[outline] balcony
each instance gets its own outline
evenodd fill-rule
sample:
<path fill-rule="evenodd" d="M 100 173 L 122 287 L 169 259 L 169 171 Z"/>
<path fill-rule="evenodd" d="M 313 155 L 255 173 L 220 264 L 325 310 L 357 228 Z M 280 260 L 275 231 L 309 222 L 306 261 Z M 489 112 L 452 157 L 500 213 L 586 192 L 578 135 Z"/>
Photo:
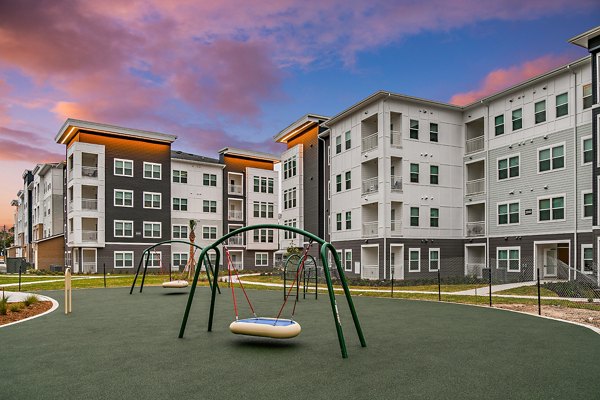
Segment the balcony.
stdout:
<path fill-rule="evenodd" d="M 362 230 L 362 236 L 365 237 L 377 237 L 378 235 L 378 223 L 379 222 L 375 221 L 373 222 L 369 222 L 363 223 Z"/>
<path fill-rule="evenodd" d="M 243 186 L 240 184 L 229 184 L 228 192 L 229 194 L 242 195 L 243 193 Z"/>
<path fill-rule="evenodd" d="M 400 220 L 391 220 L 391 235 L 394 236 L 401 236 L 402 234 L 402 221 Z"/>
<path fill-rule="evenodd" d="M 240 246 L 244 245 L 243 240 L 243 236 L 239 235 L 237 235 L 228 239 L 228 245 L 231 246 Z"/>
<path fill-rule="evenodd" d="M 361 277 L 364 279 L 376 280 L 379 279 L 379 266 L 377 265 L 362 265 L 362 272 Z"/>
<path fill-rule="evenodd" d="M 229 220 L 243 220 L 243 211 L 239 210 L 229 210 L 228 215 Z"/>
<path fill-rule="evenodd" d="M 480 151 L 484 149 L 484 136 L 480 136 L 470 139 L 466 140 L 466 154 L 468 154 Z"/>
<path fill-rule="evenodd" d="M 485 234 L 485 221 L 475 221 L 471 222 L 467 222 L 466 226 L 467 230 L 466 235 L 468 237 L 473 237 L 484 236 Z"/>
<path fill-rule="evenodd" d="M 466 195 L 472 195 L 476 194 L 485 193 L 485 178 L 481 178 L 479 179 L 471 180 L 466 182 Z"/>
<path fill-rule="evenodd" d="M 396 148 L 401 148 L 402 146 L 401 140 L 401 136 L 400 132 L 396 131 L 391 131 L 390 142 L 391 147 Z"/>
<path fill-rule="evenodd" d="M 232 261 L 231 263 L 233 267 L 234 268 L 238 270 L 242 270 L 243 268 L 243 263 L 240 261 Z"/>
<path fill-rule="evenodd" d="M 362 153 L 367 152 L 377 148 L 378 146 L 378 133 L 376 132 L 372 134 L 363 138 L 362 139 Z"/>
<path fill-rule="evenodd" d="M 73 212 L 74 207 L 73 200 L 70 200 L 68 204 L 68 212 Z"/>
<path fill-rule="evenodd" d="M 362 181 L 362 194 L 365 195 L 378 192 L 378 177 L 374 177 L 372 178 L 366 179 Z"/>
<path fill-rule="evenodd" d="M 398 175 L 391 175 L 391 191 L 394 192 L 402 192 L 403 188 L 402 181 L 402 177 Z"/>
<path fill-rule="evenodd" d="M 97 231 L 87 230 L 82 230 L 82 242 L 97 242 L 98 237 L 98 233 Z"/>
<path fill-rule="evenodd" d="M 98 168 L 94 166 L 82 166 L 82 177 L 93 178 L 97 178 L 98 176 Z"/>
<path fill-rule="evenodd" d="M 94 210 L 94 211 L 98 209 L 98 200 L 94 198 L 82 198 L 81 202 L 82 210 Z"/>

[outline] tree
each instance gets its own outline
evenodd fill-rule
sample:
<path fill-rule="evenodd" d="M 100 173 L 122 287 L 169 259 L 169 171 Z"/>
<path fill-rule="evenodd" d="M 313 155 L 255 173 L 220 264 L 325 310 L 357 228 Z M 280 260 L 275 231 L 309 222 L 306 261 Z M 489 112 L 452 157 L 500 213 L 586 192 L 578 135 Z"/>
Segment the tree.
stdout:
<path fill-rule="evenodd" d="M 193 279 L 195 272 L 195 266 L 196 262 L 195 257 L 195 247 L 194 245 L 196 236 L 195 233 L 195 229 L 198 223 L 194 220 L 189 220 L 189 230 L 190 232 L 188 236 L 190 241 L 190 248 L 188 261 L 184 269 L 184 277 L 187 270 L 187 274 L 186 279 L 189 280 Z"/>

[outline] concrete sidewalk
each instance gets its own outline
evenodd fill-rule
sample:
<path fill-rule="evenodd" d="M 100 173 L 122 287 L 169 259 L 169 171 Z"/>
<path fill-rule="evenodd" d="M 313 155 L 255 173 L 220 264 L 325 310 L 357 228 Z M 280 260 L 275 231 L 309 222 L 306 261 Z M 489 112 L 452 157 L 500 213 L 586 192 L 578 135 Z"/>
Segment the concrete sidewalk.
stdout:
<path fill-rule="evenodd" d="M 494 293 L 519 287 L 536 285 L 538 281 L 528 281 L 526 282 L 522 282 L 505 284 L 495 285 L 492 286 L 492 293 Z M 489 295 L 489 286 L 479 288 L 475 289 L 471 289 L 463 291 L 455 292 L 452 294 L 463 295 Z"/>

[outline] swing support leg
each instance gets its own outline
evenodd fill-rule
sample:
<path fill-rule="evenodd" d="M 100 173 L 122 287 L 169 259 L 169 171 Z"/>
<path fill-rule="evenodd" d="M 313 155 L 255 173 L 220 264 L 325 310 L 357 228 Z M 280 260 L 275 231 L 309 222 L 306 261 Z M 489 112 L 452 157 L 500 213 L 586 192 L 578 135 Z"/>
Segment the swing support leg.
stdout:
<path fill-rule="evenodd" d="M 338 310 L 336 302 L 328 264 L 326 255 L 327 249 L 327 244 L 323 244 L 321 248 L 321 256 L 324 268 L 324 273 L 327 285 L 329 297 L 337 333 L 339 343 L 341 352 L 343 358 L 348 358 L 346 346 L 342 328 L 340 323 Z"/>

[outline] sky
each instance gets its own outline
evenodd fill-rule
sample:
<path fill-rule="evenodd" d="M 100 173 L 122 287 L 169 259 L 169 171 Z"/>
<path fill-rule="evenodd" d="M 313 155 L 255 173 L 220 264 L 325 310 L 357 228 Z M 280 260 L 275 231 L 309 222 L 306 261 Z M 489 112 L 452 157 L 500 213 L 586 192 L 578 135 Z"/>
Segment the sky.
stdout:
<path fill-rule="evenodd" d="M 22 186 L 22 173 L 39 163 L 63 160 L 64 148 L 53 141 L 64 120 L 74 118 L 178 135 L 172 148 L 214 157 L 219 149 L 228 146 L 278 153 L 283 149 L 271 137 L 306 113 L 332 116 L 376 91 L 383 90 L 457 104 L 465 104 L 587 55 L 587 51 L 566 42 L 570 38 L 596 26 L 600 20 L 600 3 L 593 0 L 432 0 L 255 0 L 251 1 L 155 0 L 0 0 L 0 226 L 13 224 L 11 201 Z"/>

